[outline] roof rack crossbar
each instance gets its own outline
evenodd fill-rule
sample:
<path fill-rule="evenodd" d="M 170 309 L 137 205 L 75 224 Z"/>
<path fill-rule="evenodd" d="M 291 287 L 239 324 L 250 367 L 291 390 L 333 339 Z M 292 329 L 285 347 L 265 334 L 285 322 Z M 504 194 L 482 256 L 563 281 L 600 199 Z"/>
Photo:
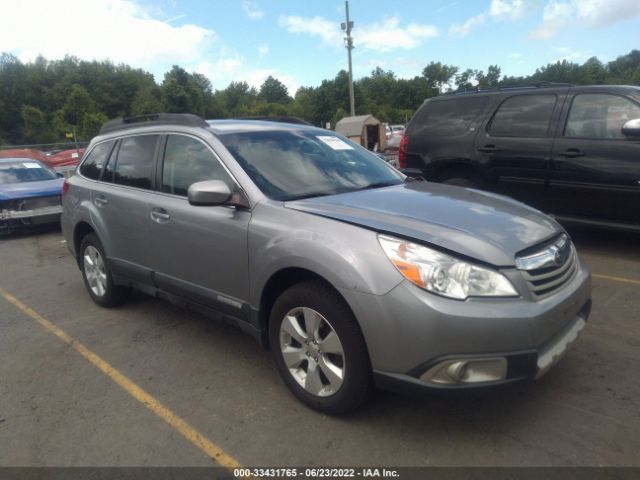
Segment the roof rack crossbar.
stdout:
<path fill-rule="evenodd" d="M 176 125 L 200 127 L 209 127 L 209 125 L 205 120 L 198 116 L 193 114 L 157 113 L 115 119 L 104 123 L 99 132 L 99 134 L 109 133 L 115 131 L 150 125 Z"/>

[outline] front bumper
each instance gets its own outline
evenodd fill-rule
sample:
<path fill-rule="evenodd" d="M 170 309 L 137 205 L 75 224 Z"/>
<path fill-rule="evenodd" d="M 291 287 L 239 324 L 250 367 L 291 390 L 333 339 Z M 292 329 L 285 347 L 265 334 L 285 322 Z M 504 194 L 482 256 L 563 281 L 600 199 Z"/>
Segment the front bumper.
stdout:
<path fill-rule="evenodd" d="M 359 321 L 369 350 L 372 367 L 378 386 L 396 390 L 401 386 L 443 389 L 476 387 L 500 384 L 528 378 L 536 378 L 548 371 L 561 357 L 586 323 L 591 309 L 591 282 L 589 270 L 581 261 L 574 277 L 552 296 L 536 301 L 525 297 L 510 299 L 470 299 L 461 302 L 437 296 L 422 290 L 405 281 L 385 295 L 378 296 L 342 291 Z M 466 364 L 470 373 L 463 373 L 458 382 L 443 382 L 445 370 L 451 372 L 463 371 Z M 471 376 L 480 372 L 471 382 L 464 381 L 464 375 Z M 511 280 L 517 284 L 516 272 Z"/>

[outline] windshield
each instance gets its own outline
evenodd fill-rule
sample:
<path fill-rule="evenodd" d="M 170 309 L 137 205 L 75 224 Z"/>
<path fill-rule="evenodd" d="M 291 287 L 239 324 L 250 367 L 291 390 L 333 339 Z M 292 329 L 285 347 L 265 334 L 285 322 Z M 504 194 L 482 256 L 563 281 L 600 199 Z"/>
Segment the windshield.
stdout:
<path fill-rule="evenodd" d="M 289 200 L 348 192 L 363 189 L 380 187 L 402 183 L 404 177 L 375 155 L 361 147 L 330 132 L 314 131 L 276 130 L 221 134 L 220 139 L 226 147 L 265 195 L 275 200 Z"/>
<path fill-rule="evenodd" d="M 51 180 L 57 178 L 56 174 L 52 171 L 36 161 L 26 159 L 7 162 L 0 162 L 0 184 L 7 184 L 40 181 Z"/>

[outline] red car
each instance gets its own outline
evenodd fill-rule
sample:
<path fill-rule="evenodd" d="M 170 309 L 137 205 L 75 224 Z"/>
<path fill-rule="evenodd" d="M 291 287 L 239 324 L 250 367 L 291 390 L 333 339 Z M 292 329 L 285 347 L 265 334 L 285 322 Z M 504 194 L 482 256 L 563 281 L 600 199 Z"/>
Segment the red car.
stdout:
<path fill-rule="evenodd" d="M 55 154 L 50 156 L 46 156 L 43 162 L 49 166 L 53 168 L 71 166 L 77 166 L 84 152 L 84 148 L 80 148 L 78 149 L 70 149 L 61 151 Z"/>

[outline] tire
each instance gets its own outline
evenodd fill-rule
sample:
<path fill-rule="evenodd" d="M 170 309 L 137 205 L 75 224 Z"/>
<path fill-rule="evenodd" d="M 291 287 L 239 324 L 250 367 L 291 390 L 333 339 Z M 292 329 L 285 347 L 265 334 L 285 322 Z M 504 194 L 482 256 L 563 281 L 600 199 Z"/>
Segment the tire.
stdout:
<path fill-rule="evenodd" d="M 443 180 L 442 183 L 450 185 L 458 186 L 468 188 L 479 188 L 479 183 L 472 179 L 461 177 L 454 177 Z"/>
<path fill-rule="evenodd" d="M 320 281 L 308 281 L 290 287 L 276 301 L 271 311 L 269 327 L 270 342 L 280 374 L 290 390 L 301 402 L 318 411 L 334 415 L 347 413 L 355 410 L 366 401 L 372 390 L 372 373 L 365 341 L 356 320 L 344 300 L 331 287 Z M 299 328 L 295 329 L 294 321 Z"/>
<path fill-rule="evenodd" d="M 94 302 L 100 306 L 108 308 L 120 305 L 126 301 L 129 297 L 131 289 L 127 287 L 118 286 L 113 283 L 112 276 L 108 266 L 103 248 L 98 238 L 95 234 L 91 233 L 86 235 L 81 242 L 80 253 L 80 263 L 83 279 L 88 292 Z"/>

